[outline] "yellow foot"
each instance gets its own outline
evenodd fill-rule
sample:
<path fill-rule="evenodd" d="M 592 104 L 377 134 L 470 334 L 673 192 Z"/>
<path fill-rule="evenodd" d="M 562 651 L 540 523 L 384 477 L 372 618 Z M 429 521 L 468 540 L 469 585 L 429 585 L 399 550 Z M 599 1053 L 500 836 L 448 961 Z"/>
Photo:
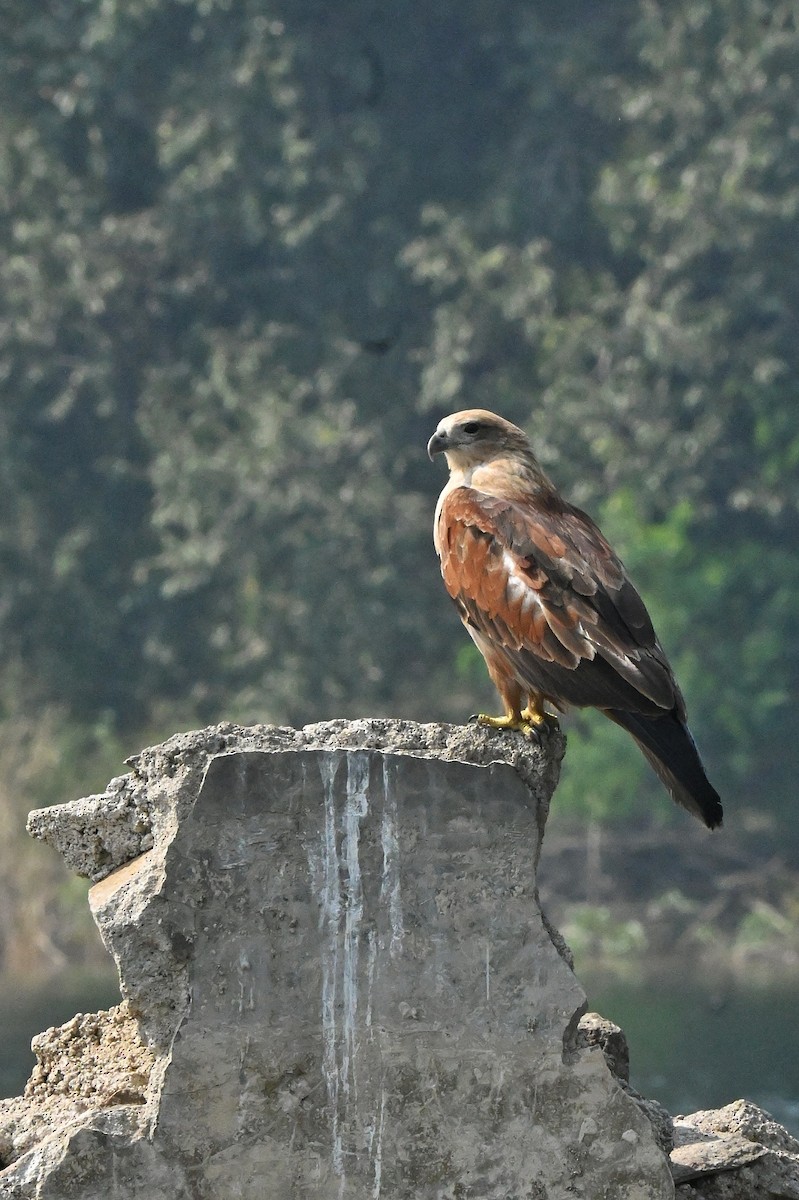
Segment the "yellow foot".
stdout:
<path fill-rule="evenodd" d="M 528 720 L 525 713 L 511 715 L 495 716 L 480 713 L 475 716 L 477 724 L 486 727 L 503 730 L 507 730 L 520 732 L 529 739 L 537 739 L 539 722 Z"/>
<path fill-rule="evenodd" d="M 528 706 L 521 713 L 522 720 L 540 729 L 542 726 L 546 726 L 550 729 L 555 729 L 559 728 L 559 724 L 557 716 L 546 712 L 541 708 Z"/>

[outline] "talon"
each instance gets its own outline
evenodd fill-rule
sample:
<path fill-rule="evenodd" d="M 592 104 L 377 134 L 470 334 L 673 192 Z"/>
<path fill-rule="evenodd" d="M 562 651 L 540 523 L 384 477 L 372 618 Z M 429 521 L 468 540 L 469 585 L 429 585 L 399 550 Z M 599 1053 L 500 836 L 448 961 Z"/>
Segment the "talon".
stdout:
<path fill-rule="evenodd" d="M 477 723 L 485 727 L 522 733 L 529 740 L 538 740 L 538 730 L 535 724 L 526 719 L 526 714 L 520 713 L 494 717 L 480 712 L 476 717 Z"/>
<path fill-rule="evenodd" d="M 557 716 L 547 712 L 541 707 L 535 707 L 528 705 L 521 713 L 522 720 L 534 726 L 539 730 L 542 726 L 546 726 L 550 732 L 559 729 L 559 722 Z"/>

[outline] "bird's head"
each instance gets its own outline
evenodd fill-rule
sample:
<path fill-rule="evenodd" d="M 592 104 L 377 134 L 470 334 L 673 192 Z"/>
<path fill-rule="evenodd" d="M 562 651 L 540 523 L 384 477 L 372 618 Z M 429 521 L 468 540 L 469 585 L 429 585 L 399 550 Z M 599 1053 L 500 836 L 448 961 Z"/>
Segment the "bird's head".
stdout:
<path fill-rule="evenodd" d="M 427 450 L 431 461 L 438 453 L 443 453 L 451 471 L 467 471 L 497 458 L 516 456 L 532 457 L 532 452 L 528 437 L 520 428 L 494 413 L 480 409 L 471 409 L 452 414 L 441 421 L 428 443 Z"/>

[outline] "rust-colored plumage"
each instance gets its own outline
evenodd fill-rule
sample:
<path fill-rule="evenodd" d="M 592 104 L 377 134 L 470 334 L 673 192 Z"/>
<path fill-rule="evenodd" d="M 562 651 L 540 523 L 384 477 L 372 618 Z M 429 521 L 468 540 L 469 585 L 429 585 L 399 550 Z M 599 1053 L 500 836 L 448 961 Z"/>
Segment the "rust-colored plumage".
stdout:
<path fill-rule="evenodd" d="M 504 717 L 478 717 L 482 724 L 531 732 L 546 720 L 545 703 L 561 711 L 571 705 L 596 707 L 631 733 L 674 799 L 712 828 L 722 823 L 722 804 L 708 780 L 687 725 L 683 698 L 643 603 L 621 563 L 590 516 L 564 501 L 538 464 L 524 431 L 486 410 L 466 410 L 443 420 L 428 444 L 429 456 L 444 452 L 451 472 L 436 509 L 434 539 L 445 585 L 486 664 L 505 706 Z"/>

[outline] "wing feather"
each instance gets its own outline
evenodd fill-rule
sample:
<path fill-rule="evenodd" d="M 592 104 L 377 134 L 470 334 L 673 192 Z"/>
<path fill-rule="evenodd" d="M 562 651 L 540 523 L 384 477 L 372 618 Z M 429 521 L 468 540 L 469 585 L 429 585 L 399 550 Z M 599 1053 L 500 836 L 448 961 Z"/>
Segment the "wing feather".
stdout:
<path fill-rule="evenodd" d="M 440 510 L 438 536 L 444 582 L 465 620 L 492 648 L 524 688 L 538 692 L 560 707 L 570 704 L 626 709 L 650 714 L 682 707 L 682 700 L 643 603 L 620 562 L 593 521 L 585 513 L 554 496 L 524 503 L 489 495 L 461 485 L 446 496 Z"/>

